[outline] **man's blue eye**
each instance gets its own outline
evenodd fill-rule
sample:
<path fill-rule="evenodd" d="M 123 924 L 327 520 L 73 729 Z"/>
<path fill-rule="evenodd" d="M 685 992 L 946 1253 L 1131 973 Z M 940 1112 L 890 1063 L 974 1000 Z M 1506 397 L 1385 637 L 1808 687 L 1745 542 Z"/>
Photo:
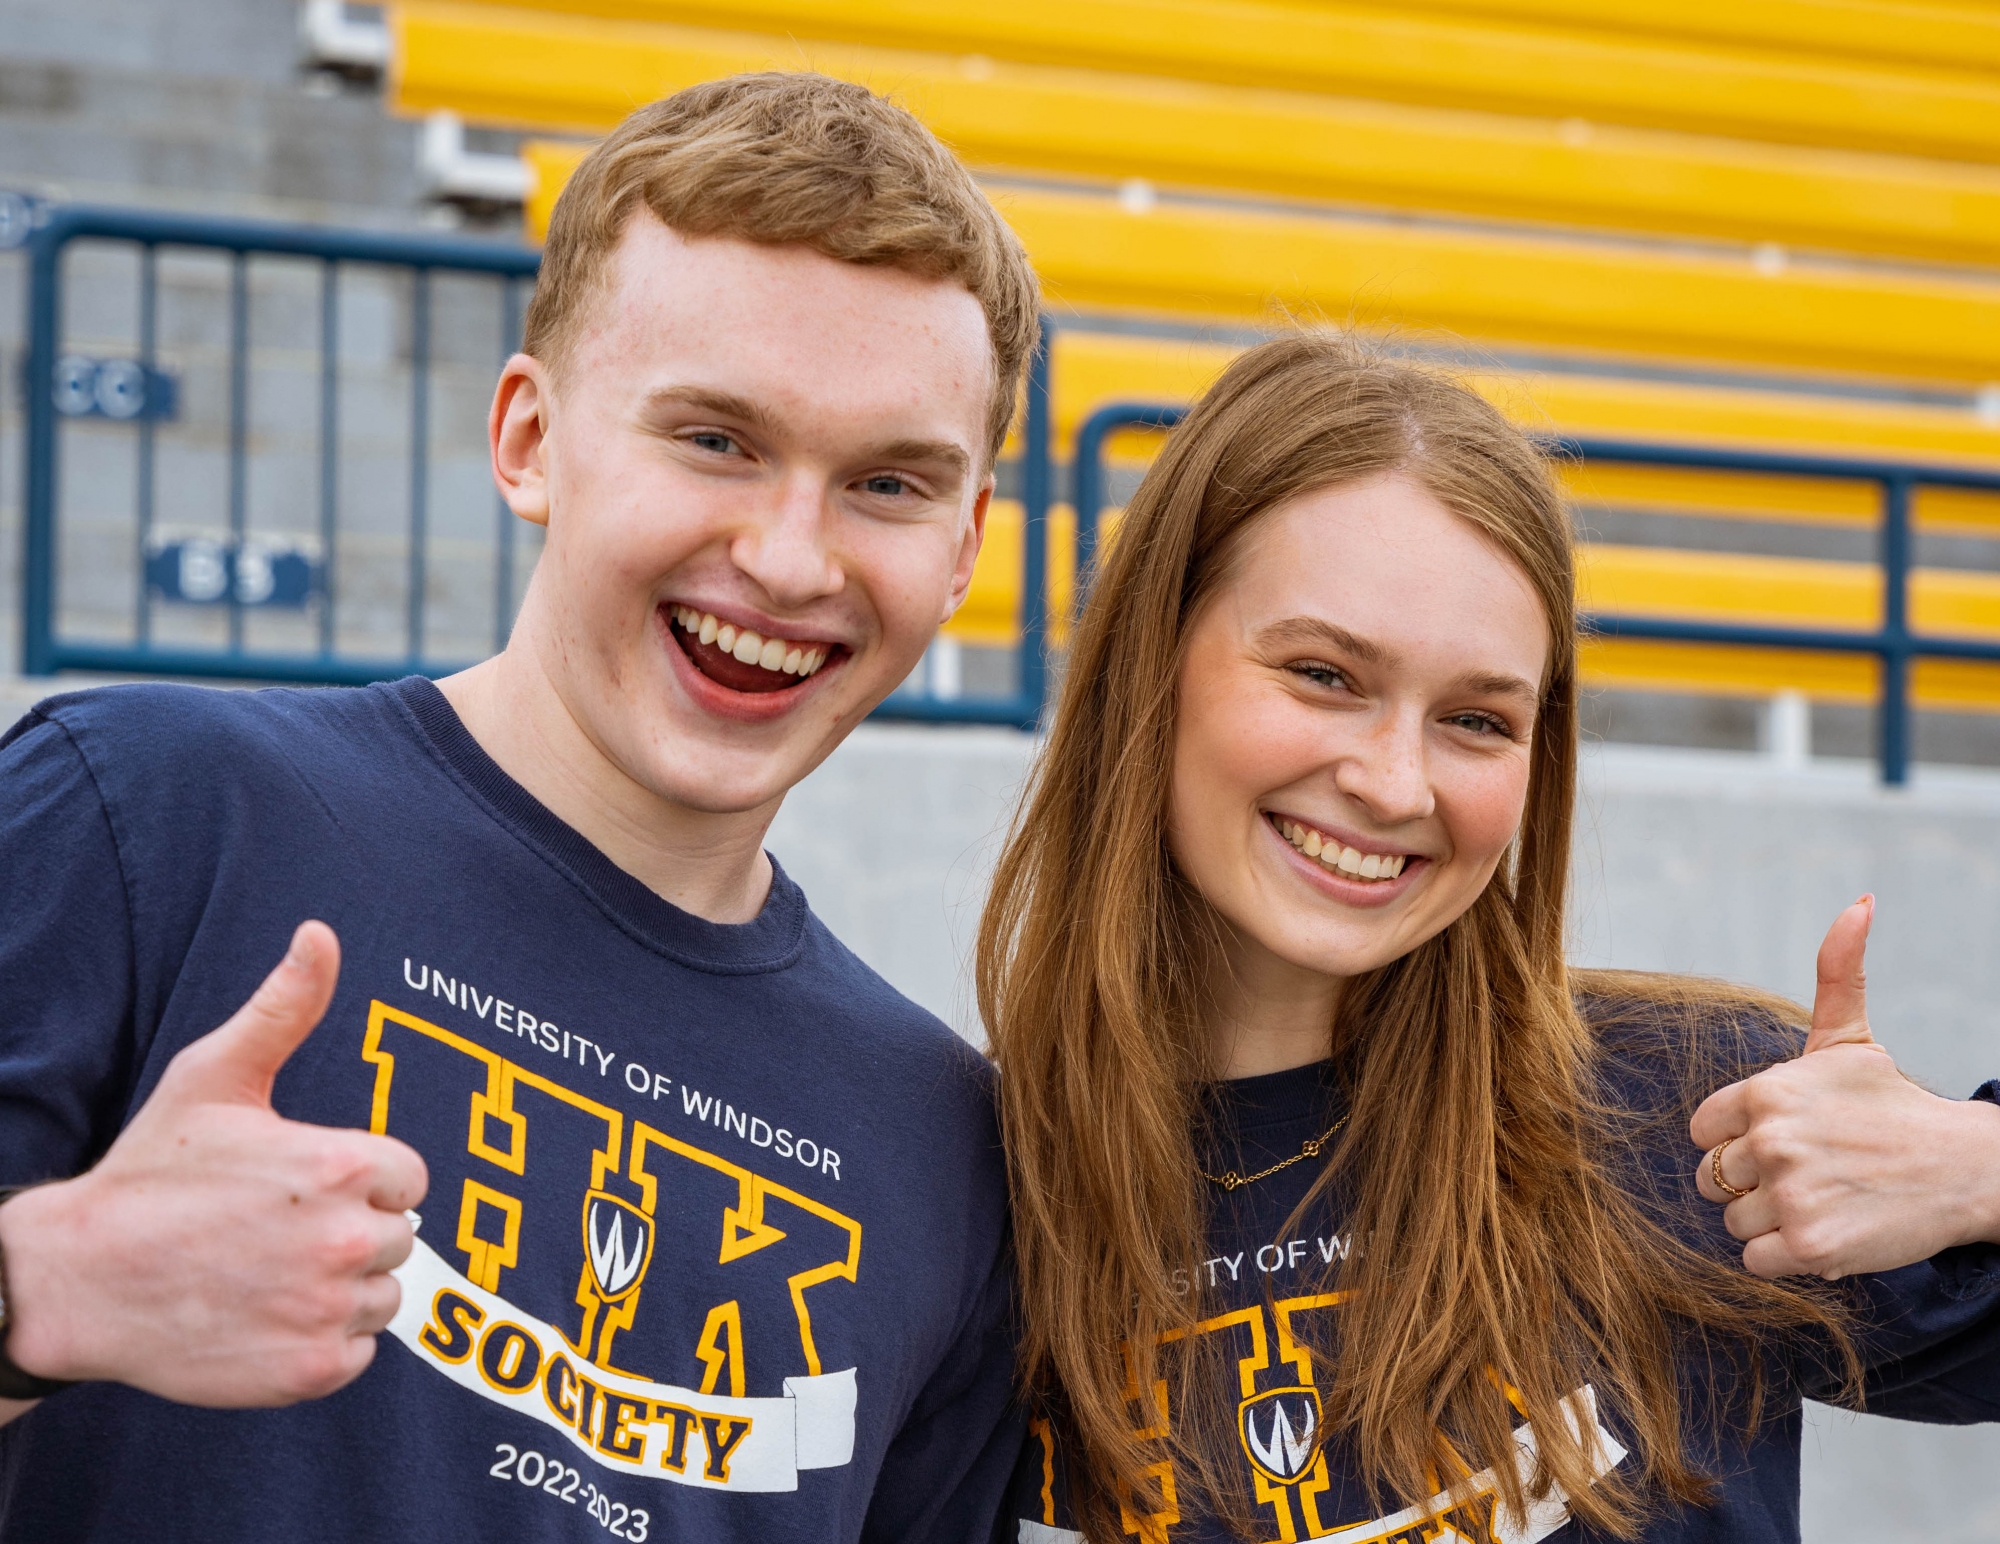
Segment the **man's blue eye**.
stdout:
<path fill-rule="evenodd" d="M 735 443 L 730 437 L 717 433 L 699 433 L 691 437 L 694 443 L 702 449 L 720 454 L 727 453 L 735 449 Z"/>
<path fill-rule="evenodd" d="M 891 497 L 898 496 L 907 490 L 908 485 L 904 480 L 896 477 L 884 475 L 868 478 L 864 484 L 865 489 L 872 494 Z"/>

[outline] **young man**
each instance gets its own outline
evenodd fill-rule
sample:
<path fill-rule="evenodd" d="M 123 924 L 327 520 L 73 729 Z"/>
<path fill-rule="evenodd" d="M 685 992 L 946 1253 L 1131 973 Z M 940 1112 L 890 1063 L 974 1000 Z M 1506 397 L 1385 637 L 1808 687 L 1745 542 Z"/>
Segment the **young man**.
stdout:
<path fill-rule="evenodd" d="M 0 769 L 0 1181 L 40 1184 L 0 1204 L 8 1394 L 44 1397 L 0 1432 L 4 1539 L 446 1539 L 953 1540 L 985 1536 L 1015 1453 L 1002 1174 L 983 1063 L 833 941 L 759 843 L 782 798 L 908 673 L 966 590 L 1038 306 L 1025 256 L 964 171 L 916 121 L 859 88 L 812 76 L 750 76 L 694 88 L 636 114 L 585 163 L 559 204 L 522 352 L 505 367 L 490 419 L 494 471 L 505 498 L 549 538 L 508 649 L 462 676 L 348 691 L 229 693 L 142 686 L 53 698 L 6 736 Z"/>

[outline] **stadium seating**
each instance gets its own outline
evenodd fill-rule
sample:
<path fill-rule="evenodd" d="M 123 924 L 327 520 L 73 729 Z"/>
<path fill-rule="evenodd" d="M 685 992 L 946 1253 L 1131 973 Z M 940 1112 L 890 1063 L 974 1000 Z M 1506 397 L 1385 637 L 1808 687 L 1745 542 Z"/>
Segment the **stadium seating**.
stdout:
<path fill-rule="evenodd" d="M 696 81 L 743 69 L 811 65 L 892 90 L 966 155 L 983 165 L 1370 204 L 1973 262 L 2000 259 L 2000 174 L 1985 166 L 1772 145 L 1431 107 L 947 56 L 811 43 L 753 33 L 556 19 L 522 10 L 409 7 L 399 10 L 395 99 L 412 112 L 440 107 L 532 128 L 606 129 L 638 103 Z M 2000 128 L 2000 91 L 1990 117 Z"/>
<path fill-rule="evenodd" d="M 1247 0 L 1025 0 L 1002 7 L 927 0 L 757 0 L 684 5 L 665 0 L 546 0 L 514 7 L 523 26 L 553 12 L 544 35 L 588 38 L 588 21 L 604 16 L 742 28 L 795 68 L 808 61 L 823 40 L 914 48 L 996 62 L 1000 59 L 1502 112 L 1661 127 L 1748 139 L 1983 160 L 2000 147 L 2000 84 L 1952 54 L 1953 28 L 1934 26 L 1938 52 L 1921 69 L 1885 61 L 1876 49 L 1897 24 L 1889 8 L 1839 56 L 1800 54 L 1795 43 L 1814 35 L 1810 16 L 1781 47 L 1743 47 L 1671 36 L 1632 37 L 1503 17 L 1485 18 L 1390 4 L 1251 3 Z M 1991 51 L 1995 25 L 1968 9 L 1956 40 Z M 614 26 L 595 34 L 643 49 L 645 32 Z M 412 17 L 425 6 L 404 5 L 397 10 Z M 1834 6 L 1800 7 L 1822 15 Z"/>
<path fill-rule="evenodd" d="M 933 0 L 390 0 L 392 101 L 404 112 L 447 110 L 482 123 L 578 136 L 528 142 L 535 231 L 593 135 L 642 102 L 696 81 L 751 68 L 819 68 L 892 92 L 980 169 L 1037 264 L 1059 324 L 1051 361 L 1056 456 L 1067 459 L 1080 418 L 1106 400 L 1188 401 L 1225 365 L 1235 346 L 1199 340 L 1202 326 L 1328 321 L 1386 332 L 1396 345 L 1459 360 L 1474 384 L 1524 426 L 1551 433 L 2000 467 L 2000 417 L 1962 406 L 2000 377 L 2000 10 L 1959 0 L 1908 6 L 1873 0 L 1460 0 L 1020 0 L 1003 8 Z M 1593 543 L 1584 556 L 1588 604 L 1636 615 L 1864 629 L 1879 620 L 1880 574 L 1870 563 Z M 1595 512 L 1685 515 L 1855 532 L 1878 522 L 1878 492 L 1866 483 L 1589 463 L 1562 469 L 1587 531 Z M 1736 696 L 1799 688 L 1827 701 L 1871 701 L 1878 667 L 1866 657 L 1599 638 L 1585 662 L 1599 684 Z M 972 597 L 949 631 L 965 643 L 1007 646 L 1017 637 L 1021 506 L 997 499 Z M 1916 626 L 2000 638 L 2000 574 L 1928 568 L 1912 577 Z M 2000 668 L 1924 661 L 1911 683 L 1922 705 L 2000 711 Z M 2000 495 L 1920 489 L 1914 511 L 1918 531 L 2000 539 Z M 1050 531 L 1050 599 L 1059 618 L 1072 593 L 1073 514 L 1058 507 Z M 1088 330 L 1088 318 L 1113 313 L 1172 322 L 1156 336 Z M 1158 437 L 1116 435 L 1110 459 L 1135 469 Z"/>

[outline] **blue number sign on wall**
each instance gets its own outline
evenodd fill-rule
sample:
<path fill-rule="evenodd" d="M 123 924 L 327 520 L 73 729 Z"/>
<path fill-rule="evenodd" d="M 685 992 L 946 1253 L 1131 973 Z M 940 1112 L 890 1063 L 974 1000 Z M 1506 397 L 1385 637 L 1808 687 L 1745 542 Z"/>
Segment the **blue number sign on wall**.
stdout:
<path fill-rule="evenodd" d="M 123 421 L 174 419 L 178 408 L 178 378 L 129 359 L 98 359 L 70 354 L 57 361 L 52 394 L 57 411 L 65 417 L 100 417 Z"/>
<path fill-rule="evenodd" d="M 164 600 L 201 605 L 239 604 L 246 607 L 302 608 L 318 586 L 317 566 L 304 551 L 251 543 L 238 547 L 207 538 L 191 538 L 160 545 L 147 556 L 146 583 Z"/>

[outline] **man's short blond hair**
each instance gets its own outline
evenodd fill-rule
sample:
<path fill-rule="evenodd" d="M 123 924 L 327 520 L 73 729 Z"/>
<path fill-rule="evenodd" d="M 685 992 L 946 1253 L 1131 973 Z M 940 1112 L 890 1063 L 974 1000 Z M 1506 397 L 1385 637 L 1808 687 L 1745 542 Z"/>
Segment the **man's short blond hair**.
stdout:
<path fill-rule="evenodd" d="M 801 244 L 840 261 L 883 266 L 962 284 L 983 306 L 995 358 L 995 390 L 988 421 L 988 465 L 997 456 L 1013 417 L 1019 381 L 1039 334 L 1039 287 L 1021 244 L 959 161 L 913 116 L 862 86 L 817 74 L 768 72 L 741 75 L 691 87 L 635 112 L 584 159 L 555 204 L 537 287 L 527 313 L 524 350 L 557 369 L 629 219 L 640 204 L 683 237 L 728 236 L 765 244 Z"/>

